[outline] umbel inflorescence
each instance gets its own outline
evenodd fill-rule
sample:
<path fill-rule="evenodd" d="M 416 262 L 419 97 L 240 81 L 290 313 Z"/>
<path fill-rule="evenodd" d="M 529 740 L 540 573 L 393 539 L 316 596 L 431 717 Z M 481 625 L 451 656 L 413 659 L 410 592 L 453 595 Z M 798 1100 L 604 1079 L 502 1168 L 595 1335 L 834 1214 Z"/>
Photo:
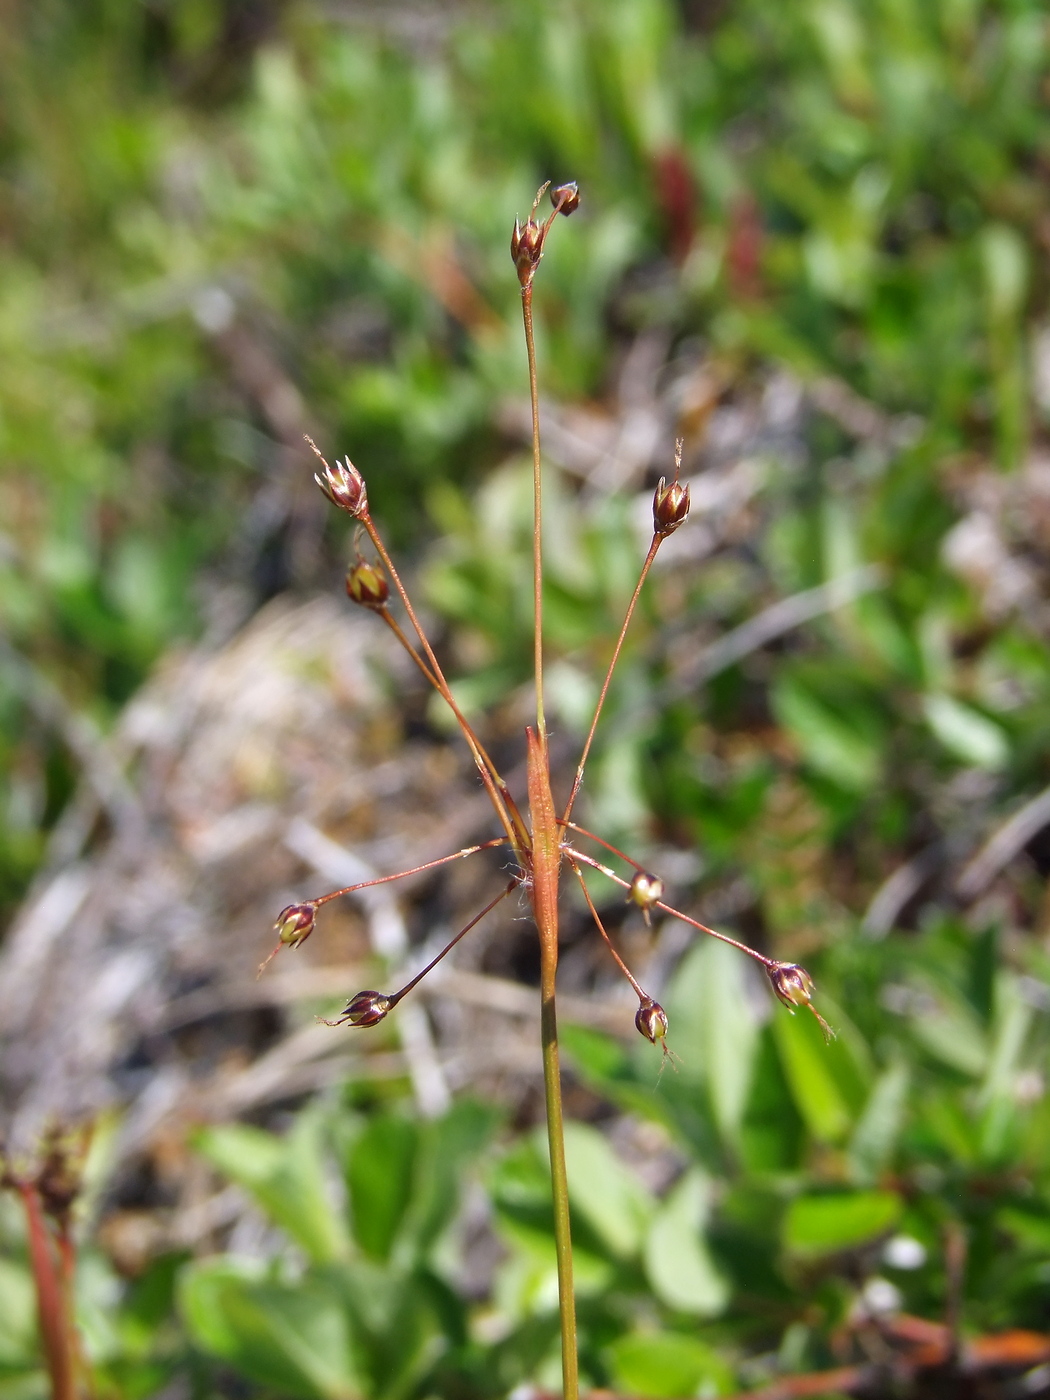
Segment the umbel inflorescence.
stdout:
<path fill-rule="evenodd" d="M 640 985 L 616 951 L 583 878 L 583 867 L 594 869 L 621 886 L 648 923 L 652 909 L 679 918 L 702 933 L 730 944 L 763 966 L 775 994 L 792 1012 L 803 1006 L 815 1016 L 827 1037 L 831 1030 L 812 1004 L 813 981 L 802 967 L 772 959 L 665 903 L 663 880 L 571 818 L 609 686 L 640 592 L 663 541 L 686 522 L 690 507 L 689 486 L 681 482 L 681 442 L 676 449 L 673 479 L 661 479 L 653 496 L 651 542 L 613 651 L 567 801 L 558 815 L 552 801 L 542 698 L 542 561 L 538 506 L 540 488 L 537 402 L 531 308 L 532 283 L 557 214 L 569 215 L 580 205 L 577 185 L 571 183 L 550 189 L 551 213 L 540 223 L 536 214 L 547 186 L 540 189 L 528 219 L 515 222 L 510 253 L 521 284 L 533 403 L 536 495 L 535 564 L 537 725 L 528 729 L 528 804 L 523 812 L 469 721 L 460 709 L 370 513 L 366 482 L 349 459 L 329 465 L 310 438 L 306 440 L 322 465 L 314 478 L 331 503 L 354 519 L 375 550 L 376 560 L 365 559 L 359 550 L 345 577 L 348 598 L 378 615 L 451 710 L 469 748 L 492 805 L 502 834 L 424 865 L 336 890 L 286 907 L 275 923 L 279 941 L 267 962 L 283 947 L 298 947 L 313 933 L 319 908 L 338 897 L 465 858 L 485 849 L 506 848 L 513 861 L 513 875 L 491 901 L 408 983 L 394 992 L 360 991 L 350 998 L 340 1016 L 328 1024 L 365 1028 L 379 1023 L 487 914 L 516 890 L 524 891 L 533 906 L 540 934 L 556 937 L 557 881 L 564 868 L 578 881 L 594 923 L 609 952 L 639 998 L 635 1026 L 651 1042 L 665 1045 L 669 1022 L 663 1008 Z M 629 874 L 623 876 L 576 844 L 579 839 L 599 845 L 626 865 Z M 391 585 L 407 619 L 407 628 L 393 615 Z"/>

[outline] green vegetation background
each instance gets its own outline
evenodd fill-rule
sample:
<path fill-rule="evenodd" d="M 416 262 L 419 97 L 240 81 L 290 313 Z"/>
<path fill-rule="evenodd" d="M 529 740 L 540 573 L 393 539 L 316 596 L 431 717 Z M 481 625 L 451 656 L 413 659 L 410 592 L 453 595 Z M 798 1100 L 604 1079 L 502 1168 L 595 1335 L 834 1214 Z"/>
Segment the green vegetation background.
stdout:
<path fill-rule="evenodd" d="M 663 1195 L 641 1185 L 594 1126 L 573 1127 L 584 1368 L 591 1382 L 646 1395 L 725 1394 L 766 1374 L 832 1364 L 834 1336 L 861 1305 L 944 1316 L 947 1239 L 968 1240 L 962 1311 L 966 1328 L 1047 1327 L 1050 1229 L 1046 848 L 1034 835 L 973 903 L 955 881 L 965 859 L 1050 781 L 1049 492 L 1039 472 L 1050 407 L 1046 258 L 1050 249 L 1050 30 L 1040 0 L 741 0 L 727 5 L 647 0 L 506 0 L 452 14 L 425 8 L 46 0 L 7 10 L 0 42 L 0 902 L 14 910 L 77 773 L 68 730 L 46 724 L 42 693 L 103 730 L 166 647 L 200 633 L 224 584 L 268 594 L 328 582 L 339 548 L 298 553 L 276 402 L 264 413 L 228 365 L 233 327 L 257 326 L 328 442 L 364 469 L 378 518 L 406 552 L 445 532 L 430 601 L 481 640 L 478 699 L 523 679 L 529 654 L 516 565 L 470 522 L 469 505 L 505 452 L 496 409 L 522 390 L 523 362 L 507 233 L 541 178 L 579 179 L 586 205 L 547 256 L 540 289 L 544 394 L 574 404 L 606 394 L 618 348 L 646 327 L 701 344 L 729 396 L 780 371 L 868 406 L 870 433 L 815 411 L 791 470 L 771 452 L 764 496 L 773 519 L 744 561 L 685 571 L 670 609 L 675 626 L 717 631 L 867 563 L 881 568 L 881 587 L 771 652 L 759 673 L 733 666 L 708 688 L 669 698 L 658 667 L 634 654 L 602 761 L 611 808 L 703 855 L 705 881 L 745 880 L 768 947 L 811 965 L 839 1038 L 825 1051 L 814 1022 L 755 1011 L 734 958 L 701 946 L 679 967 L 669 1004 L 683 1066 L 653 1088 L 652 1066 L 593 1033 L 569 1032 L 575 1073 L 610 1104 L 660 1125 L 686 1166 Z M 552 1265 L 542 1160 L 532 1139 L 509 1140 L 494 1110 L 464 1102 L 443 1123 L 422 1125 L 398 1105 L 309 1109 L 285 1141 L 236 1125 L 209 1131 L 199 1149 L 255 1195 L 289 1244 L 269 1265 L 166 1259 L 129 1284 L 92 1255 L 84 1265 L 85 1327 L 101 1394 L 264 1394 L 312 1397 L 489 1396 L 553 1371 Z M 552 646 L 569 658 L 616 613 L 623 580 L 600 548 L 617 522 L 583 520 L 592 573 L 558 578 Z M 464 1302 L 442 1233 L 468 1176 L 486 1195 L 507 1251 L 495 1298 Z M 0 1265 L 0 1395 L 39 1395 L 28 1281 L 15 1255 Z M 900 929 L 861 921 L 881 882 L 918 854 L 948 851 Z"/>

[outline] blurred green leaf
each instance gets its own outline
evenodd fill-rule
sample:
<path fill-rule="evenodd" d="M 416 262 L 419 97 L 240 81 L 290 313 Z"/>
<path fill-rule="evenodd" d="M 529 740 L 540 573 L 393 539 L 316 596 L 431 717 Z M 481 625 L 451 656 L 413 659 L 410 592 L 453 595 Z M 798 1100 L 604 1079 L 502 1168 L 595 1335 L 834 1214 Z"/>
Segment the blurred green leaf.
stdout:
<path fill-rule="evenodd" d="M 570 1121 L 565 1124 L 566 1156 L 570 1198 L 573 1209 L 586 1220 L 613 1255 L 622 1258 L 632 1257 L 640 1249 L 645 1231 L 655 1211 L 655 1202 L 639 1178 L 622 1163 L 607 1140 L 598 1130 L 582 1123 Z"/>
<path fill-rule="evenodd" d="M 947 695 L 935 694 L 924 697 L 923 704 L 925 715 L 930 728 L 943 745 L 957 757 L 975 766 L 994 770 L 1003 767 L 1009 759 L 1009 747 L 1001 727 L 971 707 Z"/>
<path fill-rule="evenodd" d="M 729 1287 L 712 1260 L 705 1243 L 704 1232 L 710 1207 L 711 1181 L 705 1174 L 694 1167 L 685 1174 L 661 1203 L 650 1225 L 645 1239 L 644 1258 L 647 1277 L 655 1294 L 671 1309 L 701 1316 L 715 1316 L 723 1311 L 729 1299 Z"/>
<path fill-rule="evenodd" d="M 290 1284 L 267 1280 L 260 1269 L 229 1258 L 195 1263 L 183 1273 L 180 1289 L 181 1306 L 194 1340 L 207 1351 L 223 1359 L 250 1378 L 304 1400 L 348 1400 L 362 1394 L 352 1359 L 347 1316 L 335 1292 L 322 1281 L 304 1278 Z"/>
<path fill-rule="evenodd" d="M 608 1349 L 616 1391 L 626 1394 L 653 1397 L 712 1396 L 729 1395 L 735 1388 L 732 1371 L 713 1349 L 694 1337 L 674 1332 L 631 1333 L 618 1340 Z"/>
<path fill-rule="evenodd" d="M 876 781 L 880 767 L 879 749 L 871 737 L 850 723 L 851 715 L 835 712 L 799 679 L 787 677 L 778 680 L 773 692 L 772 700 L 778 719 L 797 741 L 805 759 L 817 772 L 848 789 L 864 791 Z"/>
<path fill-rule="evenodd" d="M 387 1259 L 411 1196 L 419 1133 L 418 1126 L 399 1114 L 373 1116 L 352 1145 L 346 1170 L 355 1238 L 367 1254 L 376 1259 Z"/>
<path fill-rule="evenodd" d="M 225 1125 L 203 1129 L 196 1136 L 197 1149 L 229 1177 L 249 1190 L 277 1226 L 285 1230 L 315 1261 L 322 1262 L 344 1257 L 349 1244 L 345 1222 L 331 1201 L 324 1168 L 323 1126 L 317 1114 L 300 1114 L 290 1132 L 283 1138 L 243 1125 Z"/>
<path fill-rule="evenodd" d="M 860 1183 L 874 1182 L 891 1161 L 900 1136 L 911 1078 L 908 1065 L 902 1060 L 889 1066 L 877 1079 L 851 1137 L 848 1150 L 856 1178 Z"/>
<path fill-rule="evenodd" d="M 37 1370 L 36 1350 L 37 1338 L 35 1293 L 32 1279 L 27 1269 L 17 1266 L 13 1261 L 0 1259 L 0 1368 L 8 1372 L 22 1368 Z"/>
<path fill-rule="evenodd" d="M 854 1248 L 876 1238 L 893 1227 L 902 1213 L 903 1203 L 895 1193 L 880 1191 L 804 1196 L 792 1200 L 784 1219 L 782 1236 L 785 1247 L 793 1253 L 819 1255 Z"/>
<path fill-rule="evenodd" d="M 925 994 L 910 1017 L 912 1032 L 925 1049 L 942 1063 L 967 1075 L 977 1077 L 985 1073 L 988 1057 L 987 1041 L 983 1025 L 976 1014 L 960 1000 L 942 991 L 937 995 Z"/>
<path fill-rule="evenodd" d="M 782 1066 L 798 1112 L 815 1138 L 827 1142 L 838 1142 L 845 1136 L 851 1124 L 852 1116 L 847 1102 L 837 1082 L 830 1063 L 832 1047 L 828 1046 L 814 1018 L 804 1013 L 792 1015 L 778 1011 L 773 1022 L 774 1034 Z"/>

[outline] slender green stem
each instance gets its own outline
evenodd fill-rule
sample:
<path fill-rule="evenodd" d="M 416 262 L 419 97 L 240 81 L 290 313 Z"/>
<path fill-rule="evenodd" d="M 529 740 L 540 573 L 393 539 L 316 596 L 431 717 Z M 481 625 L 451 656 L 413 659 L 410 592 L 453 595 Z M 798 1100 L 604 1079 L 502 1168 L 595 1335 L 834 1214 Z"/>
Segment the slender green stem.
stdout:
<path fill-rule="evenodd" d="M 532 284 L 530 280 L 522 289 L 522 306 L 528 362 L 532 419 L 533 475 L 534 499 L 533 562 L 534 584 L 534 664 L 536 695 L 537 732 L 542 744 L 546 747 L 543 676 L 542 519 L 542 488 L 538 389 L 532 309 Z"/>
<path fill-rule="evenodd" d="M 603 683 L 587 738 L 578 765 L 572 790 L 561 819 L 563 824 L 567 824 L 582 782 L 586 764 L 611 681 L 640 593 L 653 563 L 663 537 L 655 533 L 627 610 Z"/>
<path fill-rule="evenodd" d="M 550 1162 L 558 1278 L 564 1400 L 578 1400 L 579 1390 L 576 1320 L 568 1187 L 564 1138 L 564 1125 L 556 1015 L 555 982 L 557 955 L 550 956 L 546 940 L 541 939 L 541 1026 L 546 1115 Z"/>
<path fill-rule="evenodd" d="M 532 837 L 530 857 L 531 897 L 540 945 L 542 1054 L 558 1280 L 563 1384 L 563 1400 L 578 1400 L 579 1390 L 577 1337 L 568 1187 L 564 1137 L 564 1121 L 556 1018 L 556 980 L 559 936 L 558 885 L 562 854 L 561 838 L 550 787 L 550 775 L 544 707 L 543 658 L 542 480 L 538 391 L 532 309 L 532 272 L 522 282 L 522 306 L 528 361 L 532 424 L 534 507 L 533 540 L 534 604 L 534 659 L 537 731 L 526 731 L 529 744 L 528 781 Z M 558 206 L 542 228 L 540 247 L 558 210 Z"/>

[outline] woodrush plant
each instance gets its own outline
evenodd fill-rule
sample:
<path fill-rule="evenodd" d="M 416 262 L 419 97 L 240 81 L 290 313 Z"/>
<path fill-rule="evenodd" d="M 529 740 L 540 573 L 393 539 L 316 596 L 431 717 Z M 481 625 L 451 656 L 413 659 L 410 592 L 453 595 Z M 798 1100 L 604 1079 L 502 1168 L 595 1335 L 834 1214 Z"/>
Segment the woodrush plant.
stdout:
<path fill-rule="evenodd" d="M 363 1029 L 377 1024 L 488 914 L 517 889 L 528 899 L 539 939 L 542 1053 L 558 1279 L 564 1400 L 575 1400 L 579 1392 L 576 1323 L 556 1005 L 556 979 L 559 945 L 559 886 L 564 867 L 576 878 L 597 931 L 639 1000 L 634 1023 L 641 1034 L 667 1054 L 668 1018 L 663 1008 L 640 984 L 615 949 L 584 879 L 583 868 L 593 869 L 622 887 L 648 923 L 654 908 L 738 949 L 762 966 L 776 995 L 792 1013 L 803 1006 L 815 1016 L 827 1038 L 832 1032 L 812 1003 L 814 983 L 802 966 L 772 959 L 664 902 L 662 880 L 621 850 L 572 820 L 598 724 L 619 656 L 643 586 L 664 540 L 688 520 L 691 491 L 681 480 L 682 444 L 677 444 L 673 479 L 661 478 L 653 496 L 653 535 L 609 662 L 567 800 L 559 813 L 552 792 L 544 697 L 542 482 L 539 407 L 533 313 L 533 286 L 549 234 L 559 214 L 568 217 L 579 207 L 580 195 L 574 181 L 550 189 L 549 182 L 539 189 L 528 219 L 516 221 L 509 248 L 520 284 L 532 414 L 535 725 L 527 726 L 527 801 L 523 811 L 453 694 L 404 585 L 370 513 L 365 479 L 349 459 L 329 465 L 311 439 L 306 439 L 323 466 L 315 480 L 333 505 L 350 515 L 372 544 L 380 562 L 372 564 L 359 553 L 347 572 L 346 587 L 350 600 L 376 613 L 450 709 L 469 748 L 502 834 L 414 868 L 348 886 L 286 907 L 277 919 L 278 942 L 263 967 L 284 947 L 297 948 L 313 933 L 319 908 L 337 898 L 454 862 L 488 849 L 507 848 L 515 865 L 510 880 L 411 981 L 392 993 L 366 989 L 352 996 L 339 1016 L 326 1024 Z M 573 843 L 577 837 L 596 844 L 625 864 L 630 875 L 622 875 Z M 391 583 L 404 609 L 415 642 L 391 612 Z M 549 188 L 552 210 L 541 223 L 536 214 Z"/>

